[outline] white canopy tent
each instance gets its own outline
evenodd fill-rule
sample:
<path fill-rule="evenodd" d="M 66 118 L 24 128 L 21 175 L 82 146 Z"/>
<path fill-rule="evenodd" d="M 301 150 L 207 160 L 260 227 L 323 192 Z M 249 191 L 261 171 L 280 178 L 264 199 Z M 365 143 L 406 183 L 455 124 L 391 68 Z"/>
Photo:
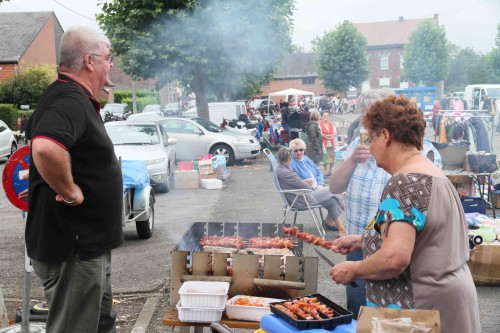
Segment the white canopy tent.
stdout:
<path fill-rule="evenodd" d="M 285 90 L 274 92 L 269 94 L 269 98 L 270 100 L 272 96 L 285 96 L 287 102 L 290 95 L 295 97 L 295 101 L 298 101 L 298 96 L 304 96 L 302 95 L 308 96 L 312 96 L 312 99 L 314 99 L 314 93 L 312 92 L 300 90 L 298 89 L 290 88 Z"/>

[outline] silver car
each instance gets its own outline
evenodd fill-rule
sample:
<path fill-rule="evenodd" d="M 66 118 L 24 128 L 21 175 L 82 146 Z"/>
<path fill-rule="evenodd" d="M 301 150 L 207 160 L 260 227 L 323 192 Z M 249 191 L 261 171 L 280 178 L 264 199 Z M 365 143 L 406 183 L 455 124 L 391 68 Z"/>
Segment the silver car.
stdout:
<path fill-rule="evenodd" d="M 229 166 L 237 160 L 241 160 L 249 158 L 256 158 L 260 153 L 260 144 L 256 138 L 244 133 L 227 129 L 223 129 L 217 125 L 203 118 L 193 117 L 195 118 L 166 118 L 161 121 L 161 125 L 168 133 L 170 137 L 178 139 L 176 150 L 176 160 L 195 160 L 207 154 L 220 155 L 224 155 Z"/>
<path fill-rule="evenodd" d="M 0 157 L 7 157 L 13 154 L 17 149 L 17 143 L 13 133 L 4 121 L 0 120 Z"/>
<path fill-rule="evenodd" d="M 175 160 L 176 150 L 174 145 L 178 142 L 176 138 L 170 138 L 158 121 L 137 121 L 131 122 L 128 121 L 124 122 L 110 122 L 105 124 L 105 128 L 114 145 L 115 153 L 117 157 L 123 160 L 144 160 L 149 173 L 151 185 L 160 192 L 169 192 L 173 183 L 173 178 L 175 167 Z"/>

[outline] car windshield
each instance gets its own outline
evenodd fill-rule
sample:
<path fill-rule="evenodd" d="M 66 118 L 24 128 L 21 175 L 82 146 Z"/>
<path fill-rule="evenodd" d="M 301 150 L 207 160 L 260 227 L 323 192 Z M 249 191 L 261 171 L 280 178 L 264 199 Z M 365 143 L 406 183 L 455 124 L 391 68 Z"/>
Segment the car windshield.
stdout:
<path fill-rule="evenodd" d="M 144 108 L 143 112 L 150 112 L 161 111 L 161 106 L 159 105 L 148 105 Z"/>
<path fill-rule="evenodd" d="M 123 105 L 113 105 L 107 104 L 104 109 L 109 111 L 114 114 L 123 114 L 125 110 L 125 109 Z"/>
<path fill-rule="evenodd" d="M 168 103 L 166 106 L 166 108 L 175 109 L 179 106 L 178 105 L 177 103 Z"/>
<path fill-rule="evenodd" d="M 221 127 L 203 118 L 196 117 L 191 119 L 193 121 L 205 128 L 207 131 L 217 133 L 222 132 L 223 130 Z"/>
<path fill-rule="evenodd" d="M 147 145 L 160 144 L 159 136 L 155 125 L 146 125 L 139 124 L 135 125 L 106 126 L 107 132 L 111 140 L 114 145 Z"/>

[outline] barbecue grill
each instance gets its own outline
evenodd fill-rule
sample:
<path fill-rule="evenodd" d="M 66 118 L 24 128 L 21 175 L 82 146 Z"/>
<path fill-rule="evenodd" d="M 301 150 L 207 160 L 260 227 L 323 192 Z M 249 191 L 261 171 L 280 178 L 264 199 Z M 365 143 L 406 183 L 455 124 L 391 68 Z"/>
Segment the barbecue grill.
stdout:
<path fill-rule="evenodd" d="M 230 298 L 236 295 L 247 295 L 285 299 L 317 293 L 318 257 L 305 257 L 302 253 L 303 246 L 302 240 L 298 240 L 290 250 L 294 254 L 289 256 L 267 254 L 263 255 L 253 254 L 236 254 L 203 252 L 203 248 L 200 244 L 201 236 L 240 236 L 246 239 L 253 237 L 288 237 L 281 232 L 281 224 L 221 222 L 194 222 L 171 252 L 172 258 L 170 287 L 170 304 L 175 305 L 179 299 L 178 291 L 184 281 L 225 281 L 231 283 L 228 294 Z M 303 230 L 303 225 L 297 224 L 298 229 Z M 272 253 L 272 249 L 266 252 Z"/>

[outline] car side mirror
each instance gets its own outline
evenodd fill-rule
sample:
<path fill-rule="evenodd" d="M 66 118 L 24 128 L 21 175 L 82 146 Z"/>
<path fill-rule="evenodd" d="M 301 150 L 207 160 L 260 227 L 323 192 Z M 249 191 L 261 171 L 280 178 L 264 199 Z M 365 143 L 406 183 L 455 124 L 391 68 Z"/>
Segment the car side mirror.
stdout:
<path fill-rule="evenodd" d="M 197 129 L 196 128 L 193 132 L 194 134 L 203 135 L 203 132 L 201 130 Z"/>
<path fill-rule="evenodd" d="M 178 142 L 178 139 L 174 138 L 168 138 L 166 144 L 165 142 L 165 146 L 174 145 Z"/>

